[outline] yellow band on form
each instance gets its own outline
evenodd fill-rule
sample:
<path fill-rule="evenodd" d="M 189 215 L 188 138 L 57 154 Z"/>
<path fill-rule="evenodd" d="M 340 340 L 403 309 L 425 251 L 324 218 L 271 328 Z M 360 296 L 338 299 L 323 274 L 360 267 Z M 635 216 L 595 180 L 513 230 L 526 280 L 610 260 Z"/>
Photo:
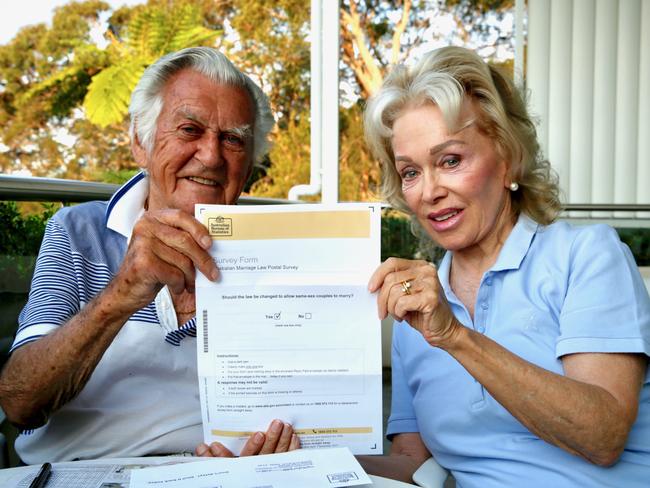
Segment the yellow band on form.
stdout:
<path fill-rule="evenodd" d="M 353 434 L 367 434 L 373 431 L 372 427 L 329 427 L 325 428 L 311 428 L 295 429 L 294 433 L 304 436 L 317 435 Z M 212 435 L 224 437 L 249 437 L 255 432 L 220 430 L 214 429 L 210 431 Z"/>
<path fill-rule="evenodd" d="M 235 213 L 231 214 L 208 212 L 202 216 L 202 222 L 207 228 L 212 238 L 216 240 L 286 239 L 303 238 L 368 238 L 370 234 L 370 215 L 369 211 L 352 211 L 330 212 L 324 211 L 277 213 Z"/>

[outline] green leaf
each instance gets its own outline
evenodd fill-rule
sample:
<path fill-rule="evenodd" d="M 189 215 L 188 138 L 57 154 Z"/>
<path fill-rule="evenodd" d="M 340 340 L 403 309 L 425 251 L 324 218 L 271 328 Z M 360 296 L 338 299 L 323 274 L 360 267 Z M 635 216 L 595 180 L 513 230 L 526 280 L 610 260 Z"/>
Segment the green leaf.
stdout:
<path fill-rule="evenodd" d="M 69 78 L 71 78 L 77 75 L 79 71 L 79 67 L 75 66 L 71 66 L 55 73 L 51 76 L 38 83 L 33 85 L 30 89 L 18 96 L 16 105 L 21 108 L 32 100 L 36 96 L 51 88 L 61 82 Z"/>
<path fill-rule="evenodd" d="M 196 26 L 185 30 L 186 29 L 176 32 L 169 45 L 169 50 L 174 51 L 193 46 L 203 45 L 207 42 L 215 39 L 223 34 L 223 31 L 219 30 L 212 30 L 200 26 Z"/>
<path fill-rule="evenodd" d="M 164 13 L 159 9 L 148 9 L 139 12 L 129 23 L 128 30 L 127 45 L 132 54 L 147 57 L 158 54 L 167 37 L 167 30 Z"/>
<path fill-rule="evenodd" d="M 103 128 L 111 124 L 121 122 L 127 113 L 131 93 L 141 76 L 146 65 L 141 58 L 127 60 L 120 64 L 107 68 L 93 78 L 83 104 L 88 119 L 93 123 Z"/>

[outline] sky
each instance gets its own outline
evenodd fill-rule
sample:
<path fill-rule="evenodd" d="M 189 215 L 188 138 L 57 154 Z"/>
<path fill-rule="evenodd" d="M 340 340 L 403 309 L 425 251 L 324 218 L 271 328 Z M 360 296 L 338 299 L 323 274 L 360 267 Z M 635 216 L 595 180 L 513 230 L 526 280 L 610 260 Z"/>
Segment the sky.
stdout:
<path fill-rule="evenodd" d="M 11 4 L 11 8 L 3 8 L 0 17 L 0 44 L 6 44 L 13 38 L 20 28 L 28 25 L 42 23 L 49 23 L 53 15 L 54 8 L 68 3 L 71 0 L 18 0 Z M 145 3 L 145 0 L 105 0 L 114 10 L 124 5 L 132 5 L 141 3 Z"/>

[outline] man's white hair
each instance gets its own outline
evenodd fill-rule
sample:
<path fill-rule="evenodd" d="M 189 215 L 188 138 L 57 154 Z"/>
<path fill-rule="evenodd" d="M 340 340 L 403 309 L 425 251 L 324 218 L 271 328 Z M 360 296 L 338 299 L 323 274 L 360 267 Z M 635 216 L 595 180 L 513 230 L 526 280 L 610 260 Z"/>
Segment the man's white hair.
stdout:
<path fill-rule="evenodd" d="M 165 55 L 147 68 L 133 91 L 129 108 L 130 122 L 129 134 L 132 140 L 137 136 L 139 143 L 149 154 L 152 150 L 155 138 L 157 121 L 162 109 L 163 101 L 161 93 L 167 81 L 176 73 L 184 69 L 192 69 L 204 75 L 215 82 L 231 86 L 243 88 L 248 92 L 254 105 L 255 113 L 253 132 L 253 162 L 260 162 L 267 153 L 269 146 L 268 135 L 275 124 L 268 99 L 259 86 L 237 68 L 218 50 L 208 47 L 192 47 Z"/>

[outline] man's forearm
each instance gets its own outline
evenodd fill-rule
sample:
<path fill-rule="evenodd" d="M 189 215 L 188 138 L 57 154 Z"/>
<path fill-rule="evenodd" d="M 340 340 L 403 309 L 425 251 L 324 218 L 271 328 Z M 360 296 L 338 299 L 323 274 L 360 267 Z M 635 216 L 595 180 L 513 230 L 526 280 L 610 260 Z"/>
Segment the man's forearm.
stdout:
<path fill-rule="evenodd" d="M 76 315 L 58 329 L 47 335 L 14 351 L 5 366 L 0 377 L 0 403 L 9 420 L 17 426 L 24 429 L 39 427 L 45 423 L 50 414 L 75 397 L 85 385 L 96 366 L 118 332 L 135 310 L 130 310 L 120 306 L 115 284 L 112 283 Z"/>

